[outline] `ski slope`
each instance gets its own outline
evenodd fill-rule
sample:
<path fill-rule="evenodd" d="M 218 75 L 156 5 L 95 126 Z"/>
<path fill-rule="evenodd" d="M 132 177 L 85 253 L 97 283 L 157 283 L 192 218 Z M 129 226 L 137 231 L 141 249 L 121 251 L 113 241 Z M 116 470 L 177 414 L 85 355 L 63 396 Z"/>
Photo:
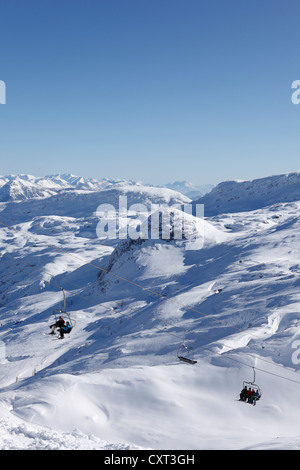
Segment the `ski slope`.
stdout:
<path fill-rule="evenodd" d="M 8 225 L 0 225 L 0 342 L 0 449 L 122 449 L 299 449 L 299 397 L 300 378 L 296 342 L 299 338 L 299 201 L 280 201 L 276 190 L 268 205 L 251 210 L 244 199 L 244 211 L 223 212 L 202 220 L 187 215 L 187 237 L 182 240 L 99 240 L 96 235 L 97 218 L 95 214 L 98 204 L 109 194 L 104 190 L 84 193 L 80 190 L 47 197 L 3 202 L 0 209 L 0 221 Z M 73 331 L 61 341 L 49 334 L 54 310 L 62 307 L 62 286 L 66 291 L 68 311 L 75 324 Z M 236 401 L 244 380 L 252 381 L 254 365 L 256 370 L 256 379 L 263 391 L 262 399 L 254 406 Z M 193 347 L 197 363 L 193 366 L 177 361 L 177 349 L 181 346 L 184 330 L 187 344 Z M 142 186 L 138 191 L 121 190 L 134 200 L 151 202 L 159 194 L 155 189 Z M 160 201 L 172 201 L 170 190 L 159 188 Z M 113 186 L 108 193 L 115 198 L 117 189 Z M 192 244 L 196 232 L 201 242 Z"/>

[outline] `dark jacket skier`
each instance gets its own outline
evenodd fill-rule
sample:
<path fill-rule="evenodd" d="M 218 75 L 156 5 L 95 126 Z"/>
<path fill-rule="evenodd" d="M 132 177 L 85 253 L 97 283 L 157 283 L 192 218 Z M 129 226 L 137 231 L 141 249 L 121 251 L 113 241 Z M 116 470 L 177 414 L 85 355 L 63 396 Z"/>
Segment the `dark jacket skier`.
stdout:
<path fill-rule="evenodd" d="M 246 401 L 248 392 L 247 387 L 246 385 L 241 392 L 240 395 L 240 400 L 242 401 Z"/>
<path fill-rule="evenodd" d="M 56 330 L 64 326 L 65 325 L 65 321 L 64 321 L 62 316 L 59 317 L 59 318 L 54 324 L 50 325 L 51 330 L 53 330 L 49 333 L 51 334 L 55 334 Z"/>

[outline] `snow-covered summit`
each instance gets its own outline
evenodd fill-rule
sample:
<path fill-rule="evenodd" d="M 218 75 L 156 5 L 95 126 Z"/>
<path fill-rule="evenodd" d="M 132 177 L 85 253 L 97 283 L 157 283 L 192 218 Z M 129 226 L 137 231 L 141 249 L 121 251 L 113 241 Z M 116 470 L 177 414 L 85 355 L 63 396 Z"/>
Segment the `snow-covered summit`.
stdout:
<path fill-rule="evenodd" d="M 0 177 L 0 202 L 6 202 L 12 200 L 22 200 L 34 198 L 48 197 L 59 192 L 59 191 L 68 189 L 70 187 L 68 183 L 62 179 L 59 181 L 47 177 L 39 178 L 29 175 L 10 175 L 8 176 Z"/>
<path fill-rule="evenodd" d="M 197 200 L 197 202 L 205 205 L 205 216 L 211 216 L 224 213 L 250 211 L 265 207 L 273 204 L 296 201 L 300 200 L 300 172 L 294 172 L 292 173 L 277 175 L 246 181 L 226 181 L 219 184 L 209 193 Z"/>

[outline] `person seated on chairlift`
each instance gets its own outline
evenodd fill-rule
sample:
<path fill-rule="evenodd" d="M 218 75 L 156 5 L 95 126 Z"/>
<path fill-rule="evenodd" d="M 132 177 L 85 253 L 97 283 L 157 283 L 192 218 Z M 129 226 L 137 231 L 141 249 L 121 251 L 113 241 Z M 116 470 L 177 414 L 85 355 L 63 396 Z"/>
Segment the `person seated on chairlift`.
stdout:
<path fill-rule="evenodd" d="M 256 401 L 259 400 L 260 396 L 259 392 L 257 389 L 254 393 L 253 400 L 252 399 L 253 403 L 253 407 L 254 406 L 256 405 Z"/>
<path fill-rule="evenodd" d="M 49 333 L 52 334 L 52 335 L 56 333 L 56 330 L 60 328 L 65 326 L 65 322 L 62 316 L 59 317 L 59 318 L 54 324 L 50 325 L 50 329 L 53 330 Z"/>
<path fill-rule="evenodd" d="M 247 400 L 248 392 L 247 386 L 245 386 L 242 390 L 240 394 L 240 401 L 245 401 Z"/>
<path fill-rule="evenodd" d="M 240 394 L 240 401 L 244 401 L 249 403 L 250 404 L 256 405 L 256 401 L 260 399 L 260 394 L 258 390 L 250 389 L 252 388 L 247 389 L 247 386 L 245 386 L 242 390 Z"/>
<path fill-rule="evenodd" d="M 64 338 L 64 334 L 69 334 L 72 328 L 69 322 L 66 322 L 66 325 L 63 326 L 58 330 L 60 334 L 60 337 L 58 338 L 62 339 Z"/>
<path fill-rule="evenodd" d="M 254 393 L 254 389 L 249 388 L 248 393 L 248 403 L 252 404 L 253 402 Z"/>

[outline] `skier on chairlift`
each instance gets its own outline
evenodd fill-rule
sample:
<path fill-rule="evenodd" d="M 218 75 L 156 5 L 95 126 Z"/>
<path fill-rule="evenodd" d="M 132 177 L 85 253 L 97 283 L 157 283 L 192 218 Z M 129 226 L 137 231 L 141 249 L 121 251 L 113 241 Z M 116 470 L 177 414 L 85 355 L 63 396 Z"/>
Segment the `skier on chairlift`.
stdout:
<path fill-rule="evenodd" d="M 52 335 L 54 335 L 56 332 L 56 330 L 65 326 L 65 322 L 62 316 L 59 317 L 59 318 L 54 324 L 50 325 L 51 332 L 49 333 Z"/>
<path fill-rule="evenodd" d="M 248 392 L 247 386 L 245 386 L 242 390 L 240 394 L 240 401 L 245 401 L 247 400 L 247 396 Z"/>
<path fill-rule="evenodd" d="M 67 320 L 66 325 L 65 325 L 59 328 L 58 330 L 60 334 L 59 339 L 63 339 L 64 338 L 64 334 L 69 334 L 71 332 L 72 328 L 69 322 Z"/>

